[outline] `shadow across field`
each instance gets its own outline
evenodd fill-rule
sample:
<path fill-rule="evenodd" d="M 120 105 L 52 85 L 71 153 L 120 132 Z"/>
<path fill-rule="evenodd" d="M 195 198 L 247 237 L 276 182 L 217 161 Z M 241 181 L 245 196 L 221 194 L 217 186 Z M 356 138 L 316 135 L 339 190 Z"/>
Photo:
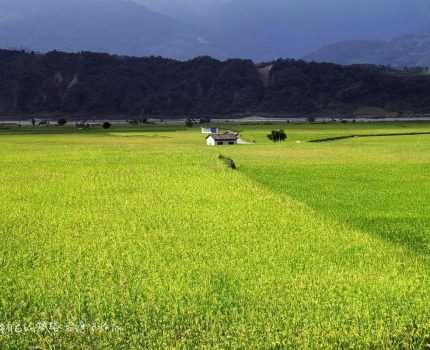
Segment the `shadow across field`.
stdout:
<path fill-rule="evenodd" d="M 34 135 L 32 136 L 41 135 L 60 135 L 77 134 L 82 133 L 81 130 L 74 129 L 70 128 L 54 129 L 32 129 L 22 128 L 24 129 L 12 128 L 9 129 L 5 128 L 0 128 L 0 136 L 6 136 L 29 135 Z"/>
<path fill-rule="evenodd" d="M 152 135 L 146 135 L 143 133 L 168 132 L 176 132 L 186 130 L 179 128 L 153 128 L 149 127 L 145 128 L 120 128 L 105 129 L 101 128 L 83 129 L 70 128 L 49 128 L 45 129 L 19 128 L 12 128 L 8 129 L 4 128 L 0 128 L 0 136 L 14 136 L 27 135 L 31 136 L 50 135 L 96 135 L 107 136 L 130 137 L 156 137 Z M 169 138 L 169 136 L 158 135 L 157 138 Z M 142 134 L 135 134 L 140 133 Z"/>
<path fill-rule="evenodd" d="M 405 246 L 414 251 L 421 254 L 428 255 L 430 254 L 429 238 L 430 224 L 426 218 L 402 217 L 393 218 L 385 216 L 381 216 L 372 218 L 366 217 L 358 217 L 352 220 L 351 224 L 360 230 L 376 234 L 383 239 L 392 243 Z"/>
<path fill-rule="evenodd" d="M 141 138 L 160 139 L 173 139 L 171 138 L 173 137 L 169 136 L 154 134 L 150 134 L 146 135 L 142 133 L 143 134 L 139 134 L 131 133 L 130 134 L 124 133 L 109 133 L 110 136 L 120 137 L 127 138 Z"/>
<path fill-rule="evenodd" d="M 317 139 L 310 140 L 307 142 L 315 143 L 319 143 L 337 141 L 354 138 L 358 138 L 379 137 L 402 136 L 409 136 L 426 135 L 430 135 L 430 132 L 411 132 L 407 133 L 394 133 L 372 134 L 357 134 L 347 135 L 332 137 Z"/>
<path fill-rule="evenodd" d="M 245 166 L 241 169 L 244 174 L 257 183 L 264 186 L 279 196 L 285 195 L 302 203 L 321 215 L 354 229 L 374 235 L 386 241 L 396 245 L 402 246 L 423 256 L 430 256 L 430 221 L 426 209 L 426 198 L 427 189 L 421 186 L 416 187 L 411 184 L 403 183 L 404 189 L 393 194 L 389 191 L 383 191 L 384 183 L 373 175 L 369 175 L 369 184 L 365 185 L 353 177 L 352 173 L 359 172 L 356 168 L 337 172 L 335 177 L 330 169 L 317 171 L 314 175 L 312 170 L 283 168 L 279 169 L 267 168 L 259 169 Z M 394 182 L 385 184 L 385 188 L 389 189 L 401 184 Z"/>

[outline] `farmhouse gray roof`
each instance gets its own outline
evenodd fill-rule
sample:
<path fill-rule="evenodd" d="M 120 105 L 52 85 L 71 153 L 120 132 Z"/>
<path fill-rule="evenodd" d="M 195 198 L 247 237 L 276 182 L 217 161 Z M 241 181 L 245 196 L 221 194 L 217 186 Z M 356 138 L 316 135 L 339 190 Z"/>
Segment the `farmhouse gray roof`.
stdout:
<path fill-rule="evenodd" d="M 228 134 L 213 134 L 207 137 L 211 137 L 216 141 L 235 141 L 238 139 L 238 135 L 230 133 L 226 133 Z"/>

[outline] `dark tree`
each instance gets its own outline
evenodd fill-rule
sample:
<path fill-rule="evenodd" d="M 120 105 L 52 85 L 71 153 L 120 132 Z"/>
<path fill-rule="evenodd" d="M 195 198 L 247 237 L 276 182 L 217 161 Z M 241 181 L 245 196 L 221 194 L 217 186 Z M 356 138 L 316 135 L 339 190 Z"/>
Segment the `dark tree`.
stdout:
<path fill-rule="evenodd" d="M 111 123 L 107 122 L 104 122 L 102 126 L 103 126 L 104 129 L 108 129 L 111 128 Z"/>
<path fill-rule="evenodd" d="M 287 138 L 287 134 L 283 131 L 285 130 L 279 129 L 281 130 L 272 130 L 272 131 L 268 136 L 269 139 L 274 142 L 282 142 L 286 140 Z"/>
<path fill-rule="evenodd" d="M 209 124 L 211 122 L 211 118 L 207 117 L 201 117 L 200 120 L 200 124 Z"/>
<path fill-rule="evenodd" d="M 191 128 L 194 124 L 195 123 L 191 120 L 193 119 L 187 118 L 185 121 L 185 126 L 189 128 Z"/>
<path fill-rule="evenodd" d="M 57 122 L 59 126 L 63 126 L 67 124 L 67 120 L 63 118 L 62 118 L 57 121 Z"/>

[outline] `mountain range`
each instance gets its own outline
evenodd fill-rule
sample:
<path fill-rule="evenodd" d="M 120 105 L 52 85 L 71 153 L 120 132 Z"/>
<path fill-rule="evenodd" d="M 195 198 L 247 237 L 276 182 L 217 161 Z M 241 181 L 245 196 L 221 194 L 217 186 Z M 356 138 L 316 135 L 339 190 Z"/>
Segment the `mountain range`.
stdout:
<path fill-rule="evenodd" d="M 157 55 L 179 59 L 187 59 L 202 55 L 209 55 L 222 59 L 238 57 L 251 59 L 258 62 L 269 61 L 279 57 L 301 58 L 329 43 L 361 40 L 360 43 L 373 47 L 392 38 L 410 33 L 430 33 L 430 5 L 427 0 L 362 0 L 358 2 L 353 0 L 327 0 L 323 1 L 305 0 L 125 0 L 0 0 L 0 47 L 25 49 L 45 52 L 55 49 L 73 52 L 82 51 L 101 51 L 114 54 L 138 56 Z"/>
<path fill-rule="evenodd" d="M 157 55 L 179 58 L 189 57 L 212 53 L 212 49 L 194 27 L 130 1 L 112 0 L 54 0 L 35 0 L 30 4 L 25 0 L 16 0 L 0 4 L 0 46 L 4 48 L 19 48 L 44 52 L 55 49 L 73 52 L 80 51 L 100 51 L 134 56 Z"/>
<path fill-rule="evenodd" d="M 367 63 L 367 64 L 390 65 L 396 67 L 430 67 L 430 34 L 422 34 L 420 35 L 410 35 L 404 36 L 388 41 L 345 41 L 326 46 L 305 57 L 307 61 L 329 62 L 346 65 Z"/>

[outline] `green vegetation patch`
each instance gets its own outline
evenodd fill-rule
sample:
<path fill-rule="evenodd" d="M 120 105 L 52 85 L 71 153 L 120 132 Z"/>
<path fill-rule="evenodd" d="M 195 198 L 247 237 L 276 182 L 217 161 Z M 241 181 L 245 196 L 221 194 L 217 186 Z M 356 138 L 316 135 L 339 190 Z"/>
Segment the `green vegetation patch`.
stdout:
<path fill-rule="evenodd" d="M 288 127 L 288 142 L 275 144 L 266 138 L 272 127 L 244 127 L 243 136 L 257 141 L 255 145 L 224 148 L 223 154 L 241 164 L 236 172 L 214 162 L 220 150 L 206 146 L 204 138 L 196 129 L 166 133 L 166 140 L 122 138 L 103 132 L 40 135 L 0 134 L 0 275 L 0 347 L 5 349 L 30 348 L 168 348 L 269 349 L 304 348 L 422 348 L 429 343 L 430 323 L 429 225 L 428 209 L 430 189 L 426 181 L 429 168 L 430 140 L 425 136 L 361 139 L 353 139 L 340 143 L 314 144 L 297 142 L 328 135 L 367 132 L 372 126 L 298 126 Z M 377 125 L 373 132 L 398 130 L 398 125 Z M 426 125 L 407 125 L 412 130 L 423 130 Z"/>

